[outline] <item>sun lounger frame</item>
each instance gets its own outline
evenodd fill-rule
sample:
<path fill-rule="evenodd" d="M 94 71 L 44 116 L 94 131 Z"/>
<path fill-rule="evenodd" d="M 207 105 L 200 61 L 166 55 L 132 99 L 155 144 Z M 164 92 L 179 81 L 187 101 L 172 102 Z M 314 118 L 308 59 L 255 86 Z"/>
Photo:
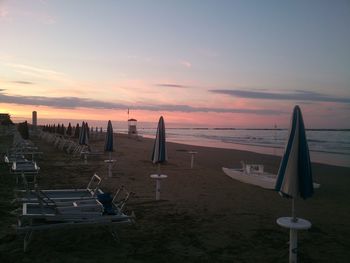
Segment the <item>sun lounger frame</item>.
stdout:
<path fill-rule="evenodd" d="M 46 200 L 50 199 L 56 201 L 65 201 L 76 200 L 89 199 L 93 198 L 98 194 L 103 194 L 103 192 L 100 188 L 102 181 L 101 177 L 94 173 L 85 189 L 49 189 L 39 190 L 38 188 L 34 190 L 18 190 L 17 193 L 21 193 L 27 196 L 21 197 L 17 197 L 15 201 L 22 202 L 38 202 L 38 196 L 40 199 L 40 196 Z M 49 197 L 50 193 L 53 194 L 57 193 L 57 197 L 53 196 Z M 62 196 L 62 192 L 63 193 L 67 192 L 67 196 Z M 34 193 L 35 198 L 28 197 Z M 76 195 L 80 192 L 82 193 L 80 197 Z M 70 195 L 69 193 L 74 193 Z M 85 195 L 88 193 L 90 195 Z"/>
<path fill-rule="evenodd" d="M 126 216 L 121 216 L 114 218 L 110 218 L 106 217 L 101 220 L 88 220 L 80 222 L 63 222 L 54 224 L 44 225 L 46 224 L 38 225 L 31 225 L 19 227 L 17 225 L 16 230 L 18 234 L 24 234 L 23 247 L 23 251 L 26 252 L 33 236 L 34 232 L 37 232 L 45 230 L 53 229 L 70 228 L 75 228 L 73 229 L 84 227 L 89 227 L 93 226 L 97 227 L 108 226 L 110 227 L 110 231 L 113 237 L 117 237 L 116 229 L 111 228 L 120 225 L 129 225 L 134 223 L 134 216 Z M 105 217 L 104 215 L 100 217 Z"/>
<path fill-rule="evenodd" d="M 65 210 L 61 210 L 59 214 L 28 214 L 27 207 L 33 203 L 24 203 L 23 206 L 22 216 L 19 217 L 17 226 L 16 227 L 17 233 L 25 233 L 23 246 L 24 252 L 26 251 L 30 242 L 32 236 L 35 231 L 50 229 L 54 229 L 66 227 L 79 227 L 95 225 L 96 226 L 103 226 L 108 225 L 112 227 L 119 224 L 132 224 L 134 221 L 134 215 L 129 216 L 123 213 L 123 211 L 125 204 L 133 193 L 126 191 L 124 187 L 119 188 L 113 198 L 112 203 L 114 210 L 118 212 L 114 215 L 104 215 L 101 213 L 88 212 L 78 213 L 73 213 L 69 210 L 77 209 L 74 207 L 64 206 L 61 202 L 59 206 L 68 208 Z M 111 233 L 113 237 L 117 237 L 116 231 L 111 228 Z M 36 223 L 35 219 L 48 220 L 45 222 Z M 118 198 L 125 191 L 125 196 L 118 200 Z M 97 205 L 99 202 L 97 199 L 96 201 Z M 38 205 L 36 202 L 34 205 Z M 43 203 L 39 204 L 43 206 Z M 27 221 L 21 220 L 26 219 Z"/>

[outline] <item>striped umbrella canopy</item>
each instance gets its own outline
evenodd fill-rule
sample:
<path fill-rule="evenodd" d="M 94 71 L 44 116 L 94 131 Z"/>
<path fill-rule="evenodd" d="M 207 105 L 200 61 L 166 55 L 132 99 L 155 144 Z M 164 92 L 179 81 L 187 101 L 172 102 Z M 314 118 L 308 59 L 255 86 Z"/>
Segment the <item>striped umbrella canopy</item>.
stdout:
<path fill-rule="evenodd" d="M 302 114 L 299 106 L 295 106 L 293 112 L 289 132 L 289 138 L 285 148 L 285 150 L 279 169 L 275 187 L 275 190 L 279 192 L 282 196 L 295 199 L 298 195 L 305 199 L 311 197 L 313 194 L 313 183 L 311 165 L 308 146 Z"/>
<path fill-rule="evenodd" d="M 107 127 L 107 131 L 105 139 L 105 145 L 104 150 L 107 152 L 111 152 L 115 151 L 113 149 L 113 130 L 111 121 L 109 119 Z"/>
<path fill-rule="evenodd" d="M 81 130 L 80 128 L 79 144 L 82 145 L 88 145 L 89 143 L 88 128 L 85 122 L 83 122 L 82 125 Z"/>
<path fill-rule="evenodd" d="M 167 159 L 166 138 L 164 120 L 162 116 L 161 116 L 158 123 L 157 132 L 153 150 L 152 157 L 152 162 L 155 164 L 159 164 L 167 161 Z"/>

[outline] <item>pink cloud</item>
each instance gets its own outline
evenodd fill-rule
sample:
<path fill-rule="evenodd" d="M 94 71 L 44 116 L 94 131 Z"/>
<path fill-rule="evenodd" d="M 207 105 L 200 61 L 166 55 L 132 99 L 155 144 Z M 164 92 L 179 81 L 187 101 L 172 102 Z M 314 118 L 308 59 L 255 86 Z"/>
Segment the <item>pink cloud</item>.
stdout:
<path fill-rule="evenodd" d="M 9 13 L 7 9 L 3 7 L 0 7 L 0 19 L 4 19 L 8 17 L 9 15 Z"/>
<path fill-rule="evenodd" d="M 187 68 L 191 68 L 192 66 L 191 62 L 190 62 L 186 60 L 180 60 L 180 64 L 185 67 Z"/>

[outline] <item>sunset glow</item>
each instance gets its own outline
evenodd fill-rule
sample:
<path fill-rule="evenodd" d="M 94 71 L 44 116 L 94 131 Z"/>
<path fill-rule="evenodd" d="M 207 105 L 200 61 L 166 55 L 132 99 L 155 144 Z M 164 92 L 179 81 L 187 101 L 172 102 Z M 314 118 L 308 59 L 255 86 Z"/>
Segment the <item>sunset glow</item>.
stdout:
<path fill-rule="evenodd" d="M 38 111 L 39 120 L 49 119 L 102 120 L 126 121 L 128 107 L 132 116 L 142 122 L 156 122 L 161 114 L 171 126 L 186 127 L 251 127 L 255 128 L 288 127 L 290 114 L 295 104 L 300 104 L 308 128 L 350 128 L 350 33 L 350 6 L 348 2 L 305 2 L 255 1 L 247 3 L 243 1 L 182 1 L 169 2 L 157 1 L 88 1 L 0 1 L 0 111 L 10 113 L 14 120 L 30 119 L 32 110 Z"/>

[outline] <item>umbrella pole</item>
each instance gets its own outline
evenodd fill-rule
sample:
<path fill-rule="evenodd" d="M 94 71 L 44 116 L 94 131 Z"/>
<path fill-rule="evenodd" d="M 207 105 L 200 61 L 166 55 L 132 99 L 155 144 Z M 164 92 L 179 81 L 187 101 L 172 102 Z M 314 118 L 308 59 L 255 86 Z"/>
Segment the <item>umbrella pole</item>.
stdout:
<path fill-rule="evenodd" d="M 161 184 L 160 179 L 158 179 L 160 178 L 156 179 L 156 200 L 160 200 Z M 158 176 L 162 175 L 161 174 L 160 163 L 158 163 L 157 166 L 157 170 Z"/>
<path fill-rule="evenodd" d="M 291 228 L 290 231 L 290 238 L 289 255 L 289 263 L 296 263 L 297 261 L 297 229 Z"/>
<path fill-rule="evenodd" d="M 160 183 L 160 179 L 157 179 L 156 182 L 156 200 L 160 200 L 160 192 L 161 188 Z"/>
<path fill-rule="evenodd" d="M 295 198 L 292 198 L 292 220 L 293 222 L 297 222 L 298 220 L 296 216 L 295 207 Z"/>
<path fill-rule="evenodd" d="M 292 263 L 296 263 L 297 261 L 297 229 L 291 228 L 290 229 L 290 233 L 289 258 L 289 262 Z M 292 216 L 291 220 L 293 223 L 297 223 L 298 220 L 296 216 L 295 205 L 295 198 L 292 198 Z"/>
<path fill-rule="evenodd" d="M 109 156 L 108 169 L 108 176 L 111 177 L 112 177 L 112 162 L 111 158 L 112 160 L 111 156 L 111 152 L 109 152 Z"/>
<path fill-rule="evenodd" d="M 159 162 L 157 165 L 157 172 L 159 176 L 161 173 L 160 164 Z"/>

